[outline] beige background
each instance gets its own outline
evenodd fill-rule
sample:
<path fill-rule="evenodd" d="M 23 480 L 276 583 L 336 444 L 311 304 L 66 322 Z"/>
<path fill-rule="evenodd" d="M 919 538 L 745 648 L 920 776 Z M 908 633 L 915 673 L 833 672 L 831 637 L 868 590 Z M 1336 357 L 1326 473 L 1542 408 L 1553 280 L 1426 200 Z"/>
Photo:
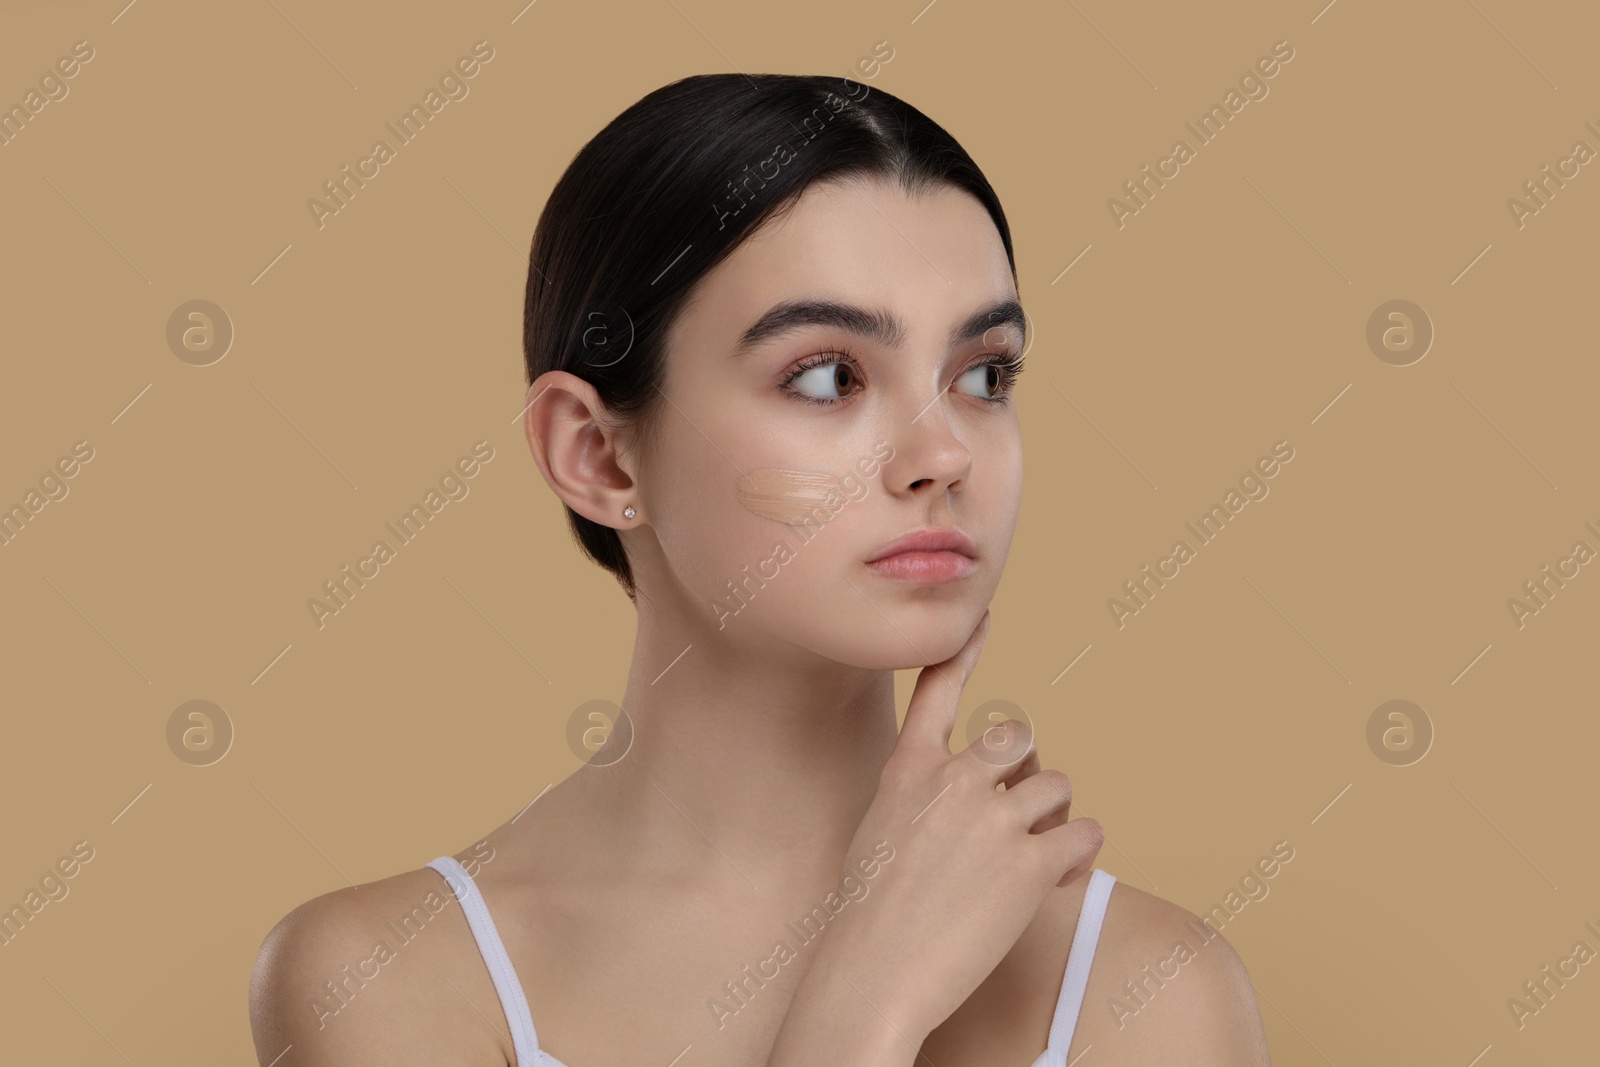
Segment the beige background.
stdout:
<path fill-rule="evenodd" d="M 1600 926 L 1593 778 L 1600 565 L 1589 564 L 1519 630 L 1506 601 L 1600 525 L 1594 404 L 1596 162 L 1518 228 L 1506 201 L 1600 126 L 1593 9 L 1508 3 L 1139 5 L 902 4 L 561 3 L 379 6 L 106 2 L 6 4 L 0 18 L 0 103 L 16 102 L 79 39 L 96 55 L 0 154 L 5 227 L 0 503 L 10 508 L 80 439 L 95 456 L 0 554 L 0 598 L 6 610 L 0 902 L 9 907 L 81 839 L 96 856 L 0 955 L 6 1058 L 82 1064 L 252 1062 L 245 985 L 261 936 L 299 901 L 460 850 L 580 765 L 564 738 L 574 708 L 621 694 L 633 612 L 609 576 L 581 560 L 513 422 L 523 399 L 519 327 L 527 243 L 546 193 L 583 141 L 645 92 L 685 74 L 729 70 L 844 74 L 881 39 L 895 54 L 868 84 L 902 95 L 949 128 L 988 172 L 1007 206 L 1036 339 L 1020 394 L 1028 464 L 1023 515 L 986 652 L 962 707 L 1012 699 L 1035 720 L 1045 761 L 1073 775 L 1078 810 L 1106 824 L 1102 867 L 1202 913 L 1282 839 L 1296 856 L 1223 930 L 1248 963 L 1278 1065 L 1593 1063 L 1600 1006 L 1600 963 L 1591 963 L 1519 1030 L 1506 1001 Z M 318 631 L 305 604 L 480 439 L 496 458 L 349 606 Z M 1269 489 L 1120 630 L 1105 605 L 1280 439 L 1296 449 Z M 427 129 L 319 231 L 305 205 L 479 39 L 496 55 Z M 1296 51 L 1255 101 L 1120 230 L 1106 205 L 1282 39 Z M 1437 334 L 1420 363 L 1389 366 L 1367 346 L 1368 317 L 1394 298 L 1421 305 Z M 237 331 L 225 359 L 191 367 L 167 347 L 167 319 L 194 298 L 216 302 Z M 237 732 L 219 763 L 188 766 L 167 746 L 168 718 L 194 698 L 219 704 Z M 1419 704 L 1436 734 L 1421 762 L 1395 767 L 1368 748 L 1367 720 L 1391 698 Z"/>

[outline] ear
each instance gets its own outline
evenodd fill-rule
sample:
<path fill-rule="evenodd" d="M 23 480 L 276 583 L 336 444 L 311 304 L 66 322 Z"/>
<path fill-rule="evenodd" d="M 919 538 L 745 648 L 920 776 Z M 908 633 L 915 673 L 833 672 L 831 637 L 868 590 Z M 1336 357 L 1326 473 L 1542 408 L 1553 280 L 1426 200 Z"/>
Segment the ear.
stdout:
<path fill-rule="evenodd" d="M 623 509 L 628 506 L 643 510 L 636 484 L 634 457 L 626 451 L 627 439 L 610 421 L 604 405 L 592 385 L 567 371 L 550 371 L 541 375 L 529 388 L 524 416 L 525 434 L 534 459 L 545 480 L 567 507 L 601 525 L 622 529 L 639 524 L 643 518 L 624 518 Z"/>

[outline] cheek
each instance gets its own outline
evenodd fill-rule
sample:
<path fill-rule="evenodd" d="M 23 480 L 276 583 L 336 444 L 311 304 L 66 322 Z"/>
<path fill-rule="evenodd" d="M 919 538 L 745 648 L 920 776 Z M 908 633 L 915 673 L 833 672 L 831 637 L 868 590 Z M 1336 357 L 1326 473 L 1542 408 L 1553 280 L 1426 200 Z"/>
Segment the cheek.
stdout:
<path fill-rule="evenodd" d="M 788 525 L 799 525 L 824 519 L 829 509 L 839 509 L 845 496 L 837 478 L 829 473 L 770 467 L 752 470 L 736 482 L 735 493 L 740 505 L 757 517 Z"/>
<path fill-rule="evenodd" d="M 655 531 L 666 561 L 680 583 L 696 596 L 713 599 L 726 596 L 728 583 L 748 582 L 752 573 L 773 579 L 793 596 L 814 598 L 821 592 L 805 576 L 822 579 L 835 568 L 837 558 L 858 555 L 863 547 L 857 543 L 873 525 L 852 529 L 877 503 L 879 477 L 864 478 L 855 471 L 860 456 L 873 456 L 870 442 L 855 447 L 837 440 L 817 441 L 813 435 L 791 436 L 758 420 L 731 420 L 714 406 L 696 405 L 685 413 L 685 427 L 673 426 L 651 451 L 650 467 L 644 474 Z M 761 597 L 774 607 L 786 598 L 779 589 L 764 589 Z"/>
<path fill-rule="evenodd" d="M 974 448 L 975 461 L 971 489 L 980 492 L 997 506 L 1007 500 L 1019 496 L 1022 488 L 1024 465 L 1023 449 L 1019 433 L 1009 432 L 979 443 Z"/>
<path fill-rule="evenodd" d="M 669 479 L 655 481 L 654 524 L 664 558 L 680 583 L 699 599 L 714 600 L 727 595 L 727 584 L 750 580 L 748 574 L 773 570 L 767 563 L 781 542 L 796 552 L 799 542 L 787 522 L 804 522 L 802 513 L 808 510 L 803 501 L 818 490 L 780 471 L 776 476 L 765 473 L 772 468 L 758 468 L 744 478 L 714 449 L 709 456 L 686 456 Z"/>
<path fill-rule="evenodd" d="M 982 467 L 974 466 L 971 490 L 974 496 L 974 512 L 984 515 L 983 519 L 974 518 L 975 522 L 990 522 L 992 534 L 1008 540 L 1015 529 L 1024 491 L 1024 469 L 1022 443 L 1017 439 L 995 447 Z"/>

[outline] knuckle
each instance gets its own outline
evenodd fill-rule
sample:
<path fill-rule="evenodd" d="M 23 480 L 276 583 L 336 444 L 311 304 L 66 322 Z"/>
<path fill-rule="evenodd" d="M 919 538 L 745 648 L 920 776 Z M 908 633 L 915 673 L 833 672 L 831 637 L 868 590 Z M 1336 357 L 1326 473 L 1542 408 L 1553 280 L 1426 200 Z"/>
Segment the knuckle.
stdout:
<path fill-rule="evenodd" d="M 1034 751 L 1034 734 L 1027 723 L 1014 718 L 1009 718 L 993 725 L 982 732 L 969 747 L 975 755 L 982 755 L 990 762 L 997 762 L 999 757 L 1005 757 L 1004 763 L 1020 762 Z"/>
<path fill-rule="evenodd" d="M 1070 777 L 1060 770 L 1053 768 L 1047 768 L 1039 771 L 1036 776 L 1048 784 L 1057 793 L 1062 801 L 1070 801 L 1072 797 L 1072 785 Z"/>

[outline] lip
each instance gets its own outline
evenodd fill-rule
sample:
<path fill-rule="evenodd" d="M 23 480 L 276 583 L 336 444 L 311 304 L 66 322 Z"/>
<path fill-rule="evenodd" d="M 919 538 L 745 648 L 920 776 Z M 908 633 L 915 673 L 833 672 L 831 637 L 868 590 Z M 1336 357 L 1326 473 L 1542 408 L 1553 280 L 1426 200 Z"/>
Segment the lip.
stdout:
<path fill-rule="evenodd" d="M 968 576 L 976 570 L 976 548 L 970 536 L 957 527 L 931 527 L 915 530 L 885 545 L 864 562 L 879 574 L 921 582 L 949 581 Z"/>
<path fill-rule="evenodd" d="M 952 552 L 975 559 L 976 550 L 971 537 L 958 527 L 928 527 L 914 530 L 882 547 L 864 562 L 873 563 L 901 553 L 921 553 Z"/>

